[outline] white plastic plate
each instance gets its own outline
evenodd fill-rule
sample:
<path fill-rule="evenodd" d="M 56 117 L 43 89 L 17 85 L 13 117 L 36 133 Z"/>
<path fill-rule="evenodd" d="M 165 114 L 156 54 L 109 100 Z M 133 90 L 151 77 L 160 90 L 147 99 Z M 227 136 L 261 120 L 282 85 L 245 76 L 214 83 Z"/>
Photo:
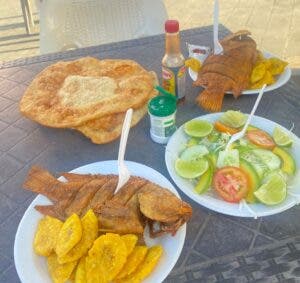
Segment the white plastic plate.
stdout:
<path fill-rule="evenodd" d="M 282 86 L 288 82 L 291 76 L 291 69 L 287 66 L 282 74 L 281 74 L 274 79 L 276 79 L 275 83 L 266 87 L 264 92 L 266 92 L 274 90 Z M 258 94 L 260 89 L 253 89 L 249 90 L 246 90 L 242 91 L 242 94 L 245 95 L 251 95 Z M 196 81 L 197 77 L 198 74 L 189 68 L 188 71 L 190 76 L 193 81 Z M 277 57 L 267 52 L 264 52 L 264 57 L 266 58 Z M 231 92 L 225 92 L 228 93 L 233 93 Z"/>
<path fill-rule="evenodd" d="M 173 180 L 182 192 L 199 204 L 217 212 L 233 216 L 248 217 L 258 217 L 276 214 L 284 211 L 292 207 L 296 204 L 300 202 L 300 173 L 299 169 L 300 163 L 300 139 L 291 132 L 291 137 L 294 141 L 291 152 L 296 162 L 298 172 L 290 183 L 289 185 L 288 194 L 284 202 L 274 206 L 268 206 L 260 203 L 248 204 L 247 205 L 230 203 L 223 200 L 211 189 L 207 192 L 203 194 L 199 194 L 194 191 L 194 186 L 190 180 L 180 177 L 175 171 L 174 164 L 180 153 L 183 150 L 186 143 L 189 138 L 185 133 L 182 125 L 171 137 L 167 145 L 165 153 L 165 160 L 168 171 Z M 286 131 L 289 131 L 276 123 L 267 119 L 257 116 L 253 116 L 251 124 L 271 134 L 276 126 L 281 128 Z M 211 122 L 217 121 L 222 113 L 214 113 L 194 118 Z"/>
<path fill-rule="evenodd" d="M 30 283 L 34 282 L 45 283 L 52 283 L 47 267 L 46 260 L 44 257 L 36 255 L 33 249 L 33 241 L 38 221 L 44 216 L 34 209 L 35 205 L 51 204 L 46 197 L 40 195 L 35 198 L 26 211 L 20 223 L 16 234 L 14 248 L 14 255 L 15 265 L 20 279 L 22 283 Z M 169 234 L 153 239 L 150 238 L 146 228 L 144 236 L 147 246 L 158 244 L 162 245 L 164 253 L 154 271 L 142 282 L 149 283 L 153 283 L 162 282 L 170 272 L 176 263 L 179 257 L 184 244 L 186 232 L 186 223 L 178 231 L 174 237 Z M 151 168 L 135 162 L 125 161 L 132 175 L 140 176 L 157 184 L 169 190 L 179 197 L 178 193 L 174 187 L 162 174 Z M 106 174 L 117 174 L 117 160 L 106 161 L 89 164 L 75 169 L 70 172 L 86 174 L 95 174 L 99 173 Z"/>

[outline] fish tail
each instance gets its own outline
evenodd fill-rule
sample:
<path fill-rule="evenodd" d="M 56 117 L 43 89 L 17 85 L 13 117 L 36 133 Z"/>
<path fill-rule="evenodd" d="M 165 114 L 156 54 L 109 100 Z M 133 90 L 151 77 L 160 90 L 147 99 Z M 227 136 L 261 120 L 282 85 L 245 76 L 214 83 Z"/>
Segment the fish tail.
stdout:
<path fill-rule="evenodd" d="M 29 172 L 25 181 L 23 184 L 23 188 L 31 191 L 36 193 L 40 193 L 43 194 L 50 187 L 54 185 L 59 183 L 59 181 L 46 170 L 43 169 L 37 166 L 33 166 Z"/>
<path fill-rule="evenodd" d="M 224 96 L 224 92 L 219 90 L 211 90 L 205 89 L 196 99 L 197 104 L 206 110 L 210 111 L 211 112 L 217 112 L 221 110 Z"/>

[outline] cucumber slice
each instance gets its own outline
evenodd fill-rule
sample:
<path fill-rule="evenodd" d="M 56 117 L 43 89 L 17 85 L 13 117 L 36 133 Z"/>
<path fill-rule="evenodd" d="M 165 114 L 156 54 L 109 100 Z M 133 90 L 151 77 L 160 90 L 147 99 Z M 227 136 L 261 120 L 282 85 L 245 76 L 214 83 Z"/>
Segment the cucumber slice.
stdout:
<path fill-rule="evenodd" d="M 248 147 L 249 151 L 251 149 L 256 149 L 260 148 L 249 141 L 249 140 L 245 138 L 241 138 L 238 142 L 239 142 L 240 146 Z"/>
<path fill-rule="evenodd" d="M 232 166 L 239 167 L 239 153 L 237 149 L 231 149 L 233 150 L 221 151 L 219 153 L 217 163 L 217 167 L 219 168 L 227 166 Z"/>
<path fill-rule="evenodd" d="M 260 179 L 262 179 L 265 174 L 269 171 L 268 167 L 266 166 L 258 156 L 253 153 L 253 150 L 248 150 L 250 151 L 246 151 L 240 152 L 240 156 L 242 160 L 243 159 L 249 162 L 254 168 Z"/>
<path fill-rule="evenodd" d="M 282 162 L 281 170 L 289 175 L 294 175 L 296 171 L 296 164 L 294 159 L 289 152 L 279 147 L 275 147 L 272 152 L 281 158 Z"/>
<path fill-rule="evenodd" d="M 256 172 L 255 168 L 247 161 L 243 159 L 240 159 L 240 168 L 246 173 L 249 178 L 249 190 L 245 199 L 246 199 L 246 201 L 250 203 L 254 203 L 255 202 L 255 198 L 254 194 L 255 190 L 259 187 L 260 183 L 260 180 L 258 175 Z"/>
<path fill-rule="evenodd" d="M 270 150 L 260 149 L 259 149 L 252 150 L 252 152 L 261 159 L 264 164 L 268 167 L 270 171 L 272 171 L 280 168 L 281 164 L 281 161 L 279 157 L 271 151 Z"/>
<path fill-rule="evenodd" d="M 203 145 L 195 145 L 187 148 L 182 152 L 180 158 L 185 161 L 189 161 L 196 160 L 201 158 L 205 155 L 209 153 L 208 149 Z"/>
<path fill-rule="evenodd" d="M 197 184 L 194 189 L 197 193 L 202 194 L 206 192 L 211 186 L 213 175 L 214 168 L 209 159 L 207 159 L 209 166 L 207 170 L 200 178 Z"/>

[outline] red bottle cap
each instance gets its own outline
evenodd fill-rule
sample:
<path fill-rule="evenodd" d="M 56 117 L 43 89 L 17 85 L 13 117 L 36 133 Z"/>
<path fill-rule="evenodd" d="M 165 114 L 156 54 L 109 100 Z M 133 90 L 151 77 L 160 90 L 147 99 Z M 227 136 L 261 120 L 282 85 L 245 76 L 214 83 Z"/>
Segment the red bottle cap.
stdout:
<path fill-rule="evenodd" d="M 168 33 L 175 33 L 179 31 L 179 22 L 176 20 L 167 20 L 165 23 L 165 31 Z"/>

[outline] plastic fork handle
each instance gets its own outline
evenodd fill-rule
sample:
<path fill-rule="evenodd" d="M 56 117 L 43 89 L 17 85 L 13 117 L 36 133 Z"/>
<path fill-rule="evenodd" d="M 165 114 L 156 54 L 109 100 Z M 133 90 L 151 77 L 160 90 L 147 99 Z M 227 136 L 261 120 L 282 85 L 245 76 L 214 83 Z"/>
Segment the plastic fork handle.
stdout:
<path fill-rule="evenodd" d="M 117 192 L 123 184 L 121 184 L 123 180 L 120 179 L 124 177 L 121 174 L 121 172 L 123 165 L 126 166 L 124 163 L 124 159 L 127 142 L 129 131 L 131 123 L 132 115 L 133 111 L 131 108 L 127 110 L 123 124 L 119 147 L 118 158 L 118 173 L 119 177 L 117 186 L 115 191 L 114 192 L 115 195 Z"/>
<path fill-rule="evenodd" d="M 218 28 L 219 8 L 219 4 L 218 0 L 215 0 L 214 3 L 214 18 L 213 31 L 214 49 L 214 54 L 219 54 L 223 51 L 222 48 L 223 49 L 219 42 L 218 37 Z M 220 49 L 221 48 L 221 51 Z"/>
<path fill-rule="evenodd" d="M 235 141 L 239 139 L 244 136 L 245 133 L 249 125 L 256 110 L 264 92 L 266 85 L 265 83 L 262 88 L 261 88 L 257 98 L 250 114 L 249 115 L 247 120 L 242 130 L 239 132 L 233 135 L 230 139 L 226 146 L 225 151 L 227 151 L 230 145 Z"/>
<path fill-rule="evenodd" d="M 261 99 L 265 89 L 266 85 L 265 83 L 262 88 L 260 90 L 259 94 L 257 98 L 250 114 L 248 117 L 248 118 L 241 132 L 242 134 L 243 135 L 244 135 L 249 125 L 256 110 Z"/>
<path fill-rule="evenodd" d="M 120 164 L 124 162 L 124 159 L 127 142 L 129 131 L 131 123 L 133 110 L 131 108 L 127 110 L 125 118 L 123 123 L 121 136 L 119 148 L 118 157 L 118 166 L 120 166 Z"/>

